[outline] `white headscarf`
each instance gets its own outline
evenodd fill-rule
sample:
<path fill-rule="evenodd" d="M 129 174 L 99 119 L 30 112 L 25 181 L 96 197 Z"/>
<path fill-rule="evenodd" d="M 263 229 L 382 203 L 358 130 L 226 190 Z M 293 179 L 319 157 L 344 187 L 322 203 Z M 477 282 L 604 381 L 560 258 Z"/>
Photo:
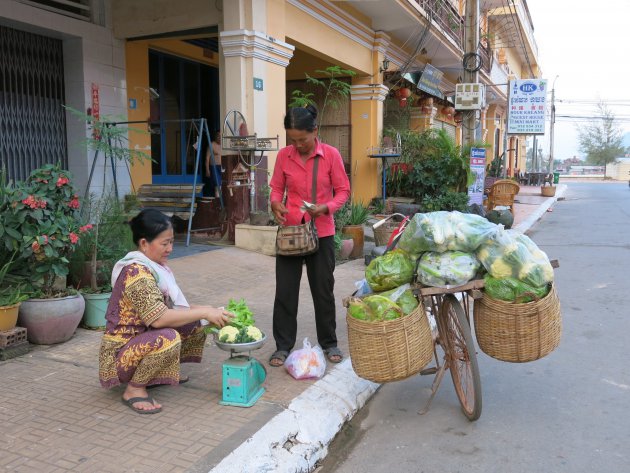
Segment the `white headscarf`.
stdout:
<path fill-rule="evenodd" d="M 112 286 L 113 288 L 120 274 L 126 265 L 137 263 L 149 268 L 160 290 L 166 298 L 170 298 L 176 309 L 181 309 L 190 307 L 183 293 L 177 284 L 174 276 L 171 270 L 166 266 L 155 262 L 139 251 L 132 251 L 116 263 L 112 272 Z"/>

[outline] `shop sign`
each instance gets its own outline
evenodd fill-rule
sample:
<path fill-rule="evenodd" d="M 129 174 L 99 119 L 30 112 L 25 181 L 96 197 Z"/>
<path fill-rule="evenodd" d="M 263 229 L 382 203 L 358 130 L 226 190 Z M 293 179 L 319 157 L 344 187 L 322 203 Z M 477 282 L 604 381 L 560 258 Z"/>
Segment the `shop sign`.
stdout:
<path fill-rule="evenodd" d="M 469 201 L 469 205 L 476 204 L 483 205 L 483 198 L 485 178 L 486 148 L 471 148 L 470 165 L 471 174 L 475 177 L 475 181 L 473 183 L 468 189 Z"/>
<path fill-rule="evenodd" d="M 426 64 L 419 81 L 417 85 L 419 89 L 432 95 L 439 98 L 443 98 L 443 95 L 439 88 L 439 84 L 442 82 L 443 73 L 439 70 L 429 64 Z"/>
<path fill-rule="evenodd" d="M 544 79 L 525 79 L 523 80 L 511 80 L 509 84 L 508 117 L 508 134 L 545 134 L 546 90 L 547 81 Z"/>

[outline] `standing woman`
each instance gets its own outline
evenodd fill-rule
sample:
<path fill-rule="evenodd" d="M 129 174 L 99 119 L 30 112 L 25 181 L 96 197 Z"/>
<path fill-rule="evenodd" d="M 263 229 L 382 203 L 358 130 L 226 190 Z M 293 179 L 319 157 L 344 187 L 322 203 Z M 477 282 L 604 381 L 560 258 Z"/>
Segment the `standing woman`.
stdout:
<path fill-rule="evenodd" d="M 282 366 L 296 342 L 299 292 L 303 264 L 306 264 L 308 280 L 314 305 L 318 342 L 330 362 L 339 363 L 344 357 L 337 346 L 336 327 L 336 310 L 334 296 L 334 282 L 335 254 L 334 239 L 335 229 L 333 215 L 349 198 L 350 187 L 341 156 L 337 149 L 319 141 L 317 137 L 317 110 L 313 105 L 305 108 L 291 108 L 285 118 L 284 127 L 292 144 L 279 151 L 270 184 L 271 190 L 271 207 L 276 220 L 280 225 L 296 225 L 314 218 L 319 240 L 319 250 L 309 256 L 276 256 L 276 290 L 273 317 L 273 333 L 277 348 L 268 361 L 273 366 Z M 312 198 L 312 184 L 313 170 L 316 156 L 318 163 L 315 207 L 304 212 L 301 208 L 304 201 L 310 202 Z M 286 202 L 282 201 L 286 190 Z"/>
<path fill-rule="evenodd" d="M 205 158 L 204 181 L 204 196 L 219 197 L 221 191 L 222 179 L 222 160 L 221 155 L 222 151 L 221 142 L 221 134 L 219 130 L 214 130 L 211 135 L 212 140 L 206 152 Z M 214 159 L 214 167 L 212 166 L 211 153 L 211 148 Z"/>
<path fill-rule="evenodd" d="M 161 405 L 148 395 L 147 388 L 161 384 L 175 385 L 188 381 L 180 376 L 180 362 L 200 362 L 206 336 L 200 321 L 204 320 L 221 328 L 230 320 L 230 312 L 208 306 L 189 306 L 166 262 L 173 248 L 173 229 L 170 219 L 157 210 L 147 209 L 140 212 L 130 223 L 137 250 L 129 253 L 115 265 L 112 275 L 112 294 L 106 313 L 107 324 L 102 340 L 99 358 L 99 376 L 101 385 L 106 389 L 125 383 L 126 388 L 122 396 L 122 402 L 139 414 L 153 414 L 162 411 Z"/>

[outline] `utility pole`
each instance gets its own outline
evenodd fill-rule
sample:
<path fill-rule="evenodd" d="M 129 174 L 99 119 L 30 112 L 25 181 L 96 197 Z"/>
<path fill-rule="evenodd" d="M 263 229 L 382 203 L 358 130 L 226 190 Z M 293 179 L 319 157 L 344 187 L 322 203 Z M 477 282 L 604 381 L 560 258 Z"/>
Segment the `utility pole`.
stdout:
<path fill-rule="evenodd" d="M 553 172 L 554 152 L 554 135 L 555 113 L 555 83 L 559 75 L 555 76 L 552 86 L 551 97 L 551 110 L 550 133 L 550 142 L 549 163 L 548 172 Z"/>
<path fill-rule="evenodd" d="M 478 54 L 479 36 L 479 0 L 467 0 L 465 8 L 465 53 L 469 56 L 476 55 L 476 60 L 480 63 L 481 59 Z M 469 111 L 465 116 L 463 123 L 464 127 L 464 145 L 476 142 L 476 132 L 477 122 L 476 111 Z M 464 83 L 479 83 L 479 78 L 478 68 L 472 68 L 469 71 L 465 65 L 464 70 Z"/>

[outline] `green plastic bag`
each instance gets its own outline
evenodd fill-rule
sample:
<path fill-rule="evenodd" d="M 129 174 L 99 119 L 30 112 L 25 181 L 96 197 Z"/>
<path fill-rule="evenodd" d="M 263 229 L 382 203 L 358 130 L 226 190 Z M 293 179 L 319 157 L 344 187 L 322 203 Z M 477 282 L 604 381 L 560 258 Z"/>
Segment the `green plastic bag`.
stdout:
<path fill-rule="evenodd" d="M 364 298 L 364 301 L 371 310 L 373 314 L 373 321 L 380 321 L 393 320 L 401 317 L 404 315 L 402 309 L 395 303 L 386 297 L 376 294 Z"/>
<path fill-rule="evenodd" d="M 412 281 L 414 270 L 414 264 L 408 254 L 402 250 L 396 249 L 372 260 L 366 269 L 365 275 L 368 282 L 373 291 L 377 292 L 386 291 Z"/>
<path fill-rule="evenodd" d="M 481 266 L 474 254 L 467 253 L 459 251 L 448 251 L 443 253 L 427 252 L 421 258 L 417 270 L 418 280 L 427 286 L 438 287 L 452 287 L 462 285 L 473 279 L 475 275 Z"/>
<path fill-rule="evenodd" d="M 495 278 L 487 274 L 484 279 L 485 281 L 485 286 L 484 290 L 486 294 L 494 299 L 506 301 L 517 301 L 521 303 L 529 302 L 538 299 L 544 298 L 550 292 L 550 285 L 547 284 L 539 287 L 533 286 L 526 283 L 510 277 L 506 278 Z"/>
<path fill-rule="evenodd" d="M 409 284 L 406 284 L 395 289 L 381 293 L 380 295 L 384 296 L 396 303 L 403 311 L 404 315 L 408 315 L 419 306 L 418 301 L 410 288 Z"/>
<path fill-rule="evenodd" d="M 354 318 L 367 321 L 372 320 L 374 316 L 372 311 L 365 302 L 360 299 L 353 299 L 349 302 L 348 309 L 349 315 Z"/>

